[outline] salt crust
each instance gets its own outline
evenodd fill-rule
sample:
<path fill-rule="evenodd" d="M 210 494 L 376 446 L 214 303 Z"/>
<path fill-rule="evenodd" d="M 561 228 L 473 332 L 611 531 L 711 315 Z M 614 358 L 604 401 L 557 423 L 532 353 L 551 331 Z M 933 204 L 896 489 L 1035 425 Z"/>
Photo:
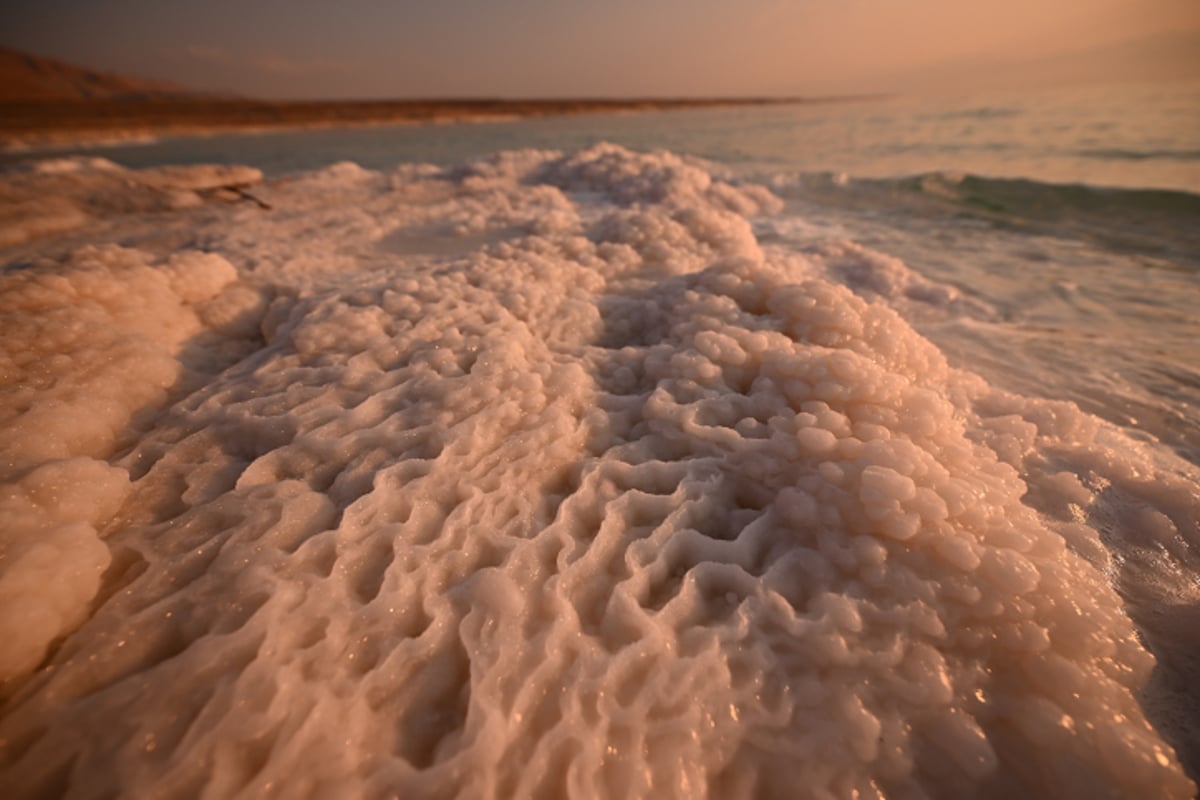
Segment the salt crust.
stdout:
<path fill-rule="evenodd" d="M 263 180 L 260 170 L 244 166 L 202 165 L 175 166 L 140 170 L 127 170 L 106 159 L 94 157 L 69 157 L 18 164 L 0 172 L 0 246 L 14 245 L 78 229 L 97 219 L 119 214 L 165 212 L 201 205 L 204 201 L 201 193 L 232 185 L 243 186 L 255 184 Z"/>
<path fill-rule="evenodd" d="M 160 405 L 181 373 L 174 352 L 204 327 L 193 309 L 236 279 L 236 270 L 220 255 L 183 252 L 154 265 L 140 251 L 108 247 L 80 249 L 67 262 L 2 275 L 0 365 L 6 379 L 0 393 L 0 478 L 6 481 L 0 499 L 0 639 L 7 644 L 0 654 L 0 681 L 35 668 L 53 639 L 82 621 L 111 557 L 98 538 L 98 530 L 117 512 L 129 490 L 128 472 L 105 463 L 140 408 Z"/>
<path fill-rule="evenodd" d="M 411 165 L 383 175 L 346 164 L 267 187 L 275 213 L 234 208 L 199 232 L 218 254 L 155 255 L 152 235 L 139 248 L 89 248 L 3 277 L 4 430 L 3 630 L 8 697 L 0 721 L 0 776 L 15 796 L 154 797 L 705 797 L 1191 797 L 1196 790 L 1136 699 L 1154 667 L 1113 588 L 1147 552 L 1181 564 L 1197 537 L 1197 489 L 1144 448 L 1070 405 L 1014 396 L 956 369 L 884 304 L 869 303 L 841 284 L 953 303 L 894 260 L 848 245 L 802 256 L 760 248 L 747 218 L 779 210 L 768 191 L 719 181 L 697 163 L 601 145 L 576 154 L 513 152 L 450 170 Z M 216 375 L 180 380 L 198 362 Z M 241 359 L 221 370 L 217 350 Z"/>

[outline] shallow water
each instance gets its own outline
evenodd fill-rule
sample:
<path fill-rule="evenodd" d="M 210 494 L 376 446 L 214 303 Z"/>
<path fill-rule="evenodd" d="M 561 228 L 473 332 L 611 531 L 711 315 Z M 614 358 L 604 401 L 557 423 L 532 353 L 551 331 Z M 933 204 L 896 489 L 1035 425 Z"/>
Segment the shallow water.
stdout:
<path fill-rule="evenodd" d="M 573 149 L 607 140 L 640 150 L 662 148 L 748 169 L 844 174 L 857 177 L 894 177 L 939 172 L 959 172 L 1061 183 L 1200 191 L 1200 84 L 1175 83 L 1159 85 L 1133 84 L 1000 94 L 881 99 L 779 106 L 590 115 L 429 126 L 407 125 L 179 138 L 119 147 L 95 147 L 88 151 L 134 167 L 181 163 L 239 163 L 257 166 L 270 175 L 317 168 L 347 159 L 369 168 L 387 168 L 406 160 L 450 164 L 502 150 L 529 147 Z M 42 156 L 38 153 L 0 155 L 0 163 Z"/>
<path fill-rule="evenodd" d="M 3 539 L 0 771 L 21 796 L 456 796 L 897 796 L 1192 797 L 1200 761 L 1200 697 L 1195 688 L 1200 559 L 1197 199 L 1186 150 L 1188 92 L 1123 89 L 1059 100 L 900 102 L 199 139 L 107 153 L 127 163 L 245 161 L 277 176 L 254 190 L 271 211 L 194 190 L 252 174 L 193 170 L 132 172 L 101 161 L 62 161 L 4 175 L 3 368 L 12 378 L 0 394 Z M 683 151 L 711 161 L 607 146 L 465 158 L 514 146 L 585 145 L 594 137 Z"/>

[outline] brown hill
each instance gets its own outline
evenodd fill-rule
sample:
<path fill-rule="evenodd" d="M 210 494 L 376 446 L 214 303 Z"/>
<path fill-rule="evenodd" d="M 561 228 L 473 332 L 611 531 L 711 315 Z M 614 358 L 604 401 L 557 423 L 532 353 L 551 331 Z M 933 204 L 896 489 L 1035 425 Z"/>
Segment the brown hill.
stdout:
<path fill-rule="evenodd" d="M 497 99 L 435 99 L 352 101 L 260 101 L 232 95 L 191 91 L 171 83 L 133 78 L 81 67 L 0 47 L 0 152 L 84 142 L 114 141 L 160 135 L 187 135 L 230 131 L 501 118 L 505 117 L 773 104 L 803 102 L 798 98 L 677 98 L 509 100 Z"/>
<path fill-rule="evenodd" d="M 183 98 L 193 94 L 185 88 L 167 82 L 148 80 L 74 66 L 57 60 L 0 48 L 0 103 L 58 102 L 84 100 L 121 100 Z"/>

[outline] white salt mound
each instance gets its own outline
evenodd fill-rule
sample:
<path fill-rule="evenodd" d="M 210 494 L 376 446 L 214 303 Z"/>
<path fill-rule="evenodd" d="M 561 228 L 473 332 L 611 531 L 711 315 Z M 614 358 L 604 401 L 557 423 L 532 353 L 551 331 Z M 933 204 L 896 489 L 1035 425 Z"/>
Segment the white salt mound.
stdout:
<path fill-rule="evenodd" d="M 182 252 L 156 268 L 140 252 L 105 247 L 77 250 L 67 262 L 3 274 L 0 313 L 4 334 L 0 342 L 0 368 L 7 379 L 0 391 L 0 477 L 6 481 L 0 495 L 0 641 L 7 643 L 0 655 L 0 680 L 16 677 L 38 666 L 50 641 L 82 622 L 111 558 L 97 531 L 116 514 L 129 492 L 129 473 L 105 463 L 140 408 L 161 403 L 181 372 L 173 351 L 202 328 L 190 305 L 211 298 L 236 277 L 236 270 L 220 256 Z"/>
<path fill-rule="evenodd" d="M 106 159 L 91 157 L 68 157 L 15 165 L 0 171 L 0 247 L 17 245 L 54 234 L 63 234 L 77 230 L 98 219 L 122 214 L 164 212 L 199 206 L 224 187 L 245 187 L 262 181 L 262 171 L 246 166 L 201 165 L 175 166 L 129 171 Z"/>
<path fill-rule="evenodd" d="M 5 383 L 0 616 L 6 699 L 0 719 L 0 781 L 14 797 L 1013 797 L 1193 797 L 1196 788 L 1144 711 L 1142 693 L 1155 667 L 1117 591 L 1133 580 L 1187 593 L 1186 553 L 1199 541 L 1200 498 L 1190 472 L 1069 404 L 1017 397 L 957 369 L 888 307 L 861 299 L 846 284 L 948 302 L 955 298 L 893 260 L 853 246 L 803 257 L 759 246 L 749 219 L 780 209 L 767 190 L 721 182 L 695 163 L 603 145 L 579 153 L 513 152 L 451 170 L 408 166 L 383 175 L 347 165 L 263 188 L 275 211 L 240 206 L 177 212 L 212 253 L 164 253 L 159 223 L 134 214 L 117 227 L 134 248 L 95 247 L 0 276 Z M 1151 578 L 1128 572 L 1154 557 L 1163 568 Z M 1194 738 L 1195 721 L 1181 720 L 1172 735 Z"/>

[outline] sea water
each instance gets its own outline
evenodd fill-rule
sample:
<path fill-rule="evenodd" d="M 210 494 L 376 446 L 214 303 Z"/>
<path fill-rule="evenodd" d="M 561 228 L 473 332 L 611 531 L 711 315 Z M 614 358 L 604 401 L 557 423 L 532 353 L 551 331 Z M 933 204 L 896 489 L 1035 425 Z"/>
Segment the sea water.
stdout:
<path fill-rule="evenodd" d="M 1026 95 L 843 103 L 213 137 L 27 158 L 4 173 L 3 500 L 1 776 L 22 795 L 113 796 L 1012 796 L 1192 796 L 1200 760 L 1196 663 L 1200 577 L 1200 263 L 1196 87 L 1095 88 Z M 221 201 L 218 186 L 258 180 L 251 193 L 271 207 Z"/>

